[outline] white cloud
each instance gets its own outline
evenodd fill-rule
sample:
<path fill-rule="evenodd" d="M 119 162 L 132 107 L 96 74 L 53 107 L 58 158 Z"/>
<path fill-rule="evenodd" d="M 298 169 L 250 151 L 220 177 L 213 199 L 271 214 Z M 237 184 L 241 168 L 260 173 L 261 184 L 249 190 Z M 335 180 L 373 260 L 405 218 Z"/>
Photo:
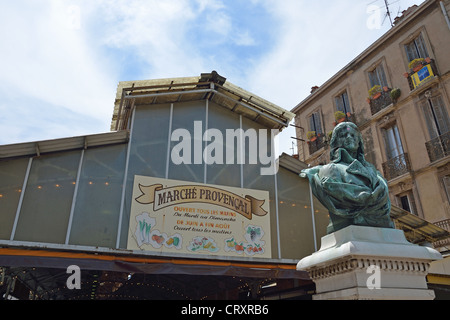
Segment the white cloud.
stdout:
<path fill-rule="evenodd" d="M 107 90 L 111 83 L 108 76 L 95 59 L 95 55 L 84 41 L 83 30 L 71 30 L 68 26 L 66 16 L 68 5 L 63 5 L 58 1 L 53 1 L 50 5 L 38 7 L 31 11 L 22 10 L 21 6 L 3 8 L 1 39 L 8 45 L 0 53 L 3 71 L 0 75 L 0 81 L 5 82 L 14 87 L 23 95 L 29 95 L 52 104 L 63 106 L 75 112 L 83 113 L 93 117 L 101 118 L 110 113 L 106 106 L 109 97 L 109 105 L 112 106 L 111 93 Z M 22 21 L 16 21 L 17 17 L 23 17 Z"/>
<path fill-rule="evenodd" d="M 322 0 L 314 1 L 282 0 L 221 1 L 209 0 L 117 0 L 113 2 L 106 0 L 66 2 L 55 0 L 40 1 L 18 0 L 0 3 L 0 36 L 2 43 L 0 54 L 0 92 L 3 98 L 0 102 L 0 110 L 6 114 L 0 121 L 0 143 L 15 142 L 20 139 L 27 141 L 46 138 L 53 132 L 59 132 L 50 137 L 69 136 L 87 132 L 95 133 L 108 130 L 118 81 L 198 75 L 215 69 L 230 81 L 289 110 L 309 94 L 311 86 L 321 84 L 346 64 L 386 30 L 369 30 L 366 25 L 367 5 L 348 0 L 333 2 Z M 405 8 L 416 0 L 400 0 Z M 62 126 L 55 124 L 65 120 L 72 123 Z"/>
<path fill-rule="evenodd" d="M 59 1 L 42 2 L 38 4 L 34 1 L 18 1 L 13 3 L 4 1 L 0 5 L 0 19 L 1 23 L 0 36 L 4 45 L 0 51 L 0 92 L 3 98 L 0 102 L 0 107 L 9 113 L 2 118 L 0 125 L 0 143 L 18 142 L 21 138 L 26 141 L 47 138 L 47 132 L 52 120 L 52 113 L 62 114 L 66 109 L 68 121 L 75 114 L 77 119 L 91 124 L 91 119 L 97 119 L 94 123 L 101 124 L 103 128 L 90 128 L 89 132 L 107 131 L 114 101 L 114 92 L 116 84 L 110 70 L 101 62 L 85 40 L 85 29 L 75 20 L 69 5 Z M 83 123 L 73 124 L 73 132 L 79 133 L 87 131 Z M 54 137 L 61 137 L 61 131 L 54 132 Z M 25 117 L 21 116 L 19 111 L 30 113 Z M 64 121 L 62 117 L 54 121 Z M 11 124 L 16 128 L 11 130 Z M 27 131 L 31 126 L 33 130 Z M 8 124 L 4 123 L 8 118 Z"/>
<path fill-rule="evenodd" d="M 237 33 L 234 37 L 234 41 L 236 45 L 243 46 L 251 46 L 256 45 L 256 40 L 251 36 L 249 31 L 248 30 L 240 33 Z"/>

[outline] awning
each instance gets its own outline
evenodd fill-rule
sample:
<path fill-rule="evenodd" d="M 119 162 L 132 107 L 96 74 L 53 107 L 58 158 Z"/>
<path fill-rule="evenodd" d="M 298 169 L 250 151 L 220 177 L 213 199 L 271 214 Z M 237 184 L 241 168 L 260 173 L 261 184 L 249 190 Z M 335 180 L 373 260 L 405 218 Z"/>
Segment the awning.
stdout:
<path fill-rule="evenodd" d="M 261 278 L 296 279 L 310 280 L 306 272 L 296 271 L 296 264 L 286 264 L 280 263 L 228 261 L 201 259 L 192 259 L 165 257 L 147 256 L 125 256 L 109 254 L 45 250 L 42 249 L 36 250 L 5 248 L 0 248 L 0 266 L 15 267 L 13 266 L 28 267 L 65 268 L 71 265 L 75 265 L 79 266 L 81 270 L 107 270 L 119 272 L 162 274 L 216 275 Z"/>
<path fill-rule="evenodd" d="M 446 239 L 450 238 L 450 232 L 413 214 L 398 207 L 392 205 L 390 214 L 395 223 L 397 229 L 403 230 L 408 241 L 412 243 L 418 244 L 426 242 L 432 243 Z"/>
<path fill-rule="evenodd" d="M 19 299 L 60 300 L 86 300 L 95 299 L 118 300 L 181 300 L 270 298 L 274 295 L 279 298 L 291 298 L 310 296 L 314 286 L 306 272 L 296 271 L 296 263 L 290 263 L 239 261 L 226 261 L 207 259 L 146 256 L 112 254 L 99 252 L 80 252 L 64 250 L 11 248 L 0 248 L 0 278 L 4 281 L 0 285 L 0 296 L 5 294 Z M 79 267 L 81 280 L 80 289 L 76 290 L 67 287 L 68 267 L 74 265 Z M 281 296 L 282 292 L 289 296 Z"/>

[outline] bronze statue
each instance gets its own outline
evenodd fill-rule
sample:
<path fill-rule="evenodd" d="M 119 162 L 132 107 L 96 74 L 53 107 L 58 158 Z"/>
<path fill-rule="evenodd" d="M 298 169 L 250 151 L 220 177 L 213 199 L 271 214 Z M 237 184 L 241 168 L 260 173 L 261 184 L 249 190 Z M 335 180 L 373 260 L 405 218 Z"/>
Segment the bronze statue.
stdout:
<path fill-rule="evenodd" d="M 330 222 L 327 228 L 327 234 L 334 232 L 350 225 L 368 226 L 390 228 L 394 227 L 390 214 L 391 204 L 389 199 L 387 182 L 371 163 L 365 160 L 362 136 L 355 124 L 350 122 L 343 122 L 334 127 L 330 143 L 330 163 L 323 166 L 318 166 L 302 170 L 300 176 L 308 178 L 314 195 L 329 211 Z"/>

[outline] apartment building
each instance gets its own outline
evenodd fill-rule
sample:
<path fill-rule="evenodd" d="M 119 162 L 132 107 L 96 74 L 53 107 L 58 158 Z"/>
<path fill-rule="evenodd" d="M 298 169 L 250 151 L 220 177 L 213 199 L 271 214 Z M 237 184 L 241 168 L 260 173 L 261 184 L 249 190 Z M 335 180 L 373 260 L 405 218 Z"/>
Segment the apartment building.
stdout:
<path fill-rule="evenodd" d="M 357 124 L 363 135 L 366 160 L 375 165 L 388 181 L 392 204 L 447 229 L 450 218 L 450 70 L 450 22 L 448 16 L 450 1 L 428 0 L 403 12 L 392 28 L 357 57 L 322 85 L 313 87 L 310 95 L 294 108 L 299 159 L 313 166 L 329 161 L 329 139 L 334 126 L 341 121 L 351 121 Z"/>

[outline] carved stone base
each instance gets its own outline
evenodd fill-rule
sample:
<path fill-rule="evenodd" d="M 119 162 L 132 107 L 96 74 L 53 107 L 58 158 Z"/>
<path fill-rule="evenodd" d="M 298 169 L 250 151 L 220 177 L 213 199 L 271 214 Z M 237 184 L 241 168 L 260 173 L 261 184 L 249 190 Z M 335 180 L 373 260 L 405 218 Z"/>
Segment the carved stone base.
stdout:
<path fill-rule="evenodd" d="M 300 261 L 297 265 L 297 270 L 306 270 L 316 285 L 316 294 L 312 299 L 386 299 L 391 300 L 434 299 L 434 292 L 427 288 L 426 277 L 430 263 L 434 260 L 442 259 L 441 254 L 434 249 L 411 244 L 406 240 L 403 231 L 394 229 L 354 226 L 350 226 L 336 232 L 323 237 L 320 250 Z"/>

